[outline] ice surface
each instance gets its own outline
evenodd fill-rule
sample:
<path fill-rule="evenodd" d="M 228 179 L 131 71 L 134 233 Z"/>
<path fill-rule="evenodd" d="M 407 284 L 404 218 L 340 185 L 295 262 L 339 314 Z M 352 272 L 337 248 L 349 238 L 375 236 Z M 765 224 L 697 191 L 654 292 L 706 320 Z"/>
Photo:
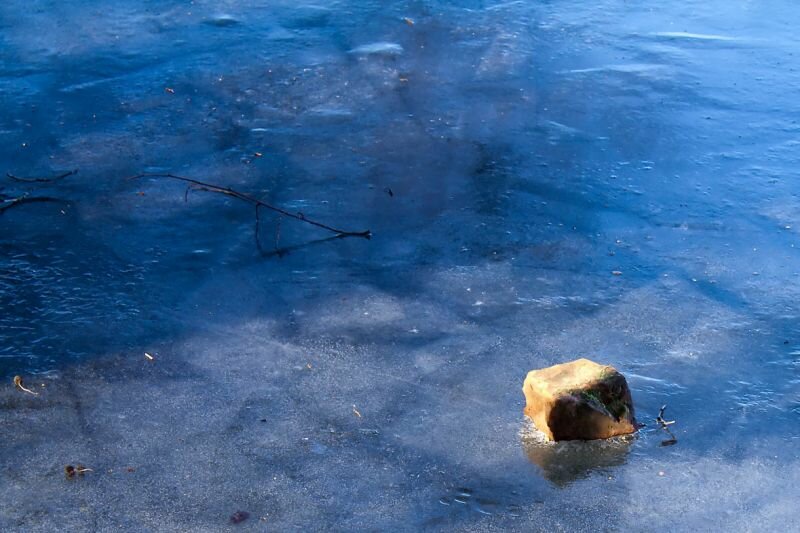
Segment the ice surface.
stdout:
<path fill-rule="evenodd" d="M 653 9 L 624 2 L 339 2 L 322 5 L 245 1 L 13 2 L 0 4 L 0 160 L 17 176 L 46 176 L 77 167 L 79 173 L 54 183 L 0 182 L 0 199 L 45 195 L 61 201 L 20 205 L 0 214 L 0 425 L 0 527 L 3 531 L 438 530 L 463 531 L 784 530 L 794 523 L 799 470 L 800 364 L 798 237 L 796 88 L 800 83 L 795 3 L 680 2 Z M 643 429 L 636 437 L 600 443 L 543 443 L 523 417 L 521 385 L 526 372 L 579 356 L 612 364 L 627 374 Z M 173 172 L 234 188 L 336 226 L 373 230 L 373 238 L 323 241 L 327 233 L 284 219 L 261 211 L 261 254 L 254 242 L 254 211 L 242 203 L 161 179 L 125 180 L 138 172 Z M 653 419 L 665 403 L 678 443 L 667 447 Z M 81 463 L 94 471 L 66 480 L 64 465 Z M 12 388 L 17 373 L 38 396 Z M 250 516 L 235 526 L 229 518 L 239 510 Z"/>
<path fill-rule="evenodd" d="M 365 55 L 386 56 L 390 57 L 399 55 L 403 53 L 403 49 L 402 46 L 396 43 L 384 42 L 377 42 L 359 46 L 350 50 L 350 53 L 357 55 Z"/>

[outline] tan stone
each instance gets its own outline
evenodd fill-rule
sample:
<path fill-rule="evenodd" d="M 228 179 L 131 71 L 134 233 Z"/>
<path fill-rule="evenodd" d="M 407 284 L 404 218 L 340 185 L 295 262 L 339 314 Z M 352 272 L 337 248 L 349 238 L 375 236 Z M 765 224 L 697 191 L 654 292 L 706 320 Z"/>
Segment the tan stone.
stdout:
<path fill-rule="evenodd" d="M 596 363 L 587 359 L 579 359 L 574 361 L 528 372 L 522 388 L 526 399 L 524 412 L 550 440 L 585 440 L 600 439 L 636 432 L 636 425 L 631 395 L 625 377 L 613 367 Z"/>

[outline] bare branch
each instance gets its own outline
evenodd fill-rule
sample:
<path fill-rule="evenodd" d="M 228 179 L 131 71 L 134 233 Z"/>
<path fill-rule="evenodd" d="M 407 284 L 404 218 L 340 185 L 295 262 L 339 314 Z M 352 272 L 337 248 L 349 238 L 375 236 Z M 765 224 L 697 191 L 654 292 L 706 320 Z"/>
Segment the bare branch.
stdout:
<path fill-rule="evenodd" d="M 308 218 L 302 213 L 293 213 L 236 190 L 169 173 L 143 173 L 129 177 L 130 180 L 145 178 L 166 178 L 189 183 L 192 189 L 217 193 L 227 195 L 260 208 L 268 209 L 278 213 L 283 216 L 291 218 L 326 230 L 335 234 L 336 237 L 360 237 L 369 239 L 371 236 L 371 230 L 359 231 L 352 231 L 339 229 L 317 221 Z M 185 198 L 189 195 L 187 191 Z"/>
<path fill-rule="evenodd" d="M 663 416 L 667 406 L 666 404 L 660 408 L 659 413 L 656 419 L 662 429 L 668 434 L 670 438 L 666 439 L 661 442 L 661 446 L 669 446 L 673 445 L 677 443 L 677 439 L 674 434 L 670 431 L 669 426 L 676 423 L 674 420 L 670 421 L 665 420 Z"/>
<path fill-rule="evenodd" d="M 675 421 L 668 421 L 663 418 L 663 416 L 667 406 L 663 405 L 660 409 L 656 421 L 660 424 L 662 428 L 665 428 L 670 425 L 675 424 Z"/>
<path fill-rule="evenodd" d="M 31 197 L 26 195 L 14 198 L 0 198 L 0 214 L 4 213 L 8 210 L 14 207 L 25 204 L 47 202 L 63 202 L 63 200 L 50 197 Z"/>
<path fill-rule="evenodd" d="M 79 171 L 77 169 L 69 171 L 50 177 L 23 177 L 17 176 L 7 171 L 7 177 L 15 181 L 30 183 L 51 182 L 57 181 L 75 174 Z"/>

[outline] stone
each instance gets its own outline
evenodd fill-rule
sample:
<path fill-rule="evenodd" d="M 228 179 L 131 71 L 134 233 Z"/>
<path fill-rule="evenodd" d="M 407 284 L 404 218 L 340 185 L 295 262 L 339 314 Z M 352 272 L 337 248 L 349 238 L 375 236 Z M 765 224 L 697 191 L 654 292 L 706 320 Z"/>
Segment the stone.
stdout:
<path fill-rule="evenodd" d="M 637 428 L 631 394 L 624 376 L 611 366 L 600 364 L 584 358 L 574 361 L 528 372 L 522 388 L 526 399 L 525 414 L 550 441 L 603 439 L 635 432 Z"/>

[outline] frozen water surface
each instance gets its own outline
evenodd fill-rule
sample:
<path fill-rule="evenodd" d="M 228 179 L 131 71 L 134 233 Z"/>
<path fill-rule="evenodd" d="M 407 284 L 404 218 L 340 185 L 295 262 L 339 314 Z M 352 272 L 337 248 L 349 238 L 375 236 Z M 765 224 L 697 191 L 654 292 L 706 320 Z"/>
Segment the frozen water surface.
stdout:
<path fill-rule="evenodd" d="M 800 482 L 800 231 L 797 171 L 800 166 L 800 62 L 796 2 L 691 1 L 649 6 L 628 2 L 341 1 L 299 5 L 292 1 L 10 1 L 0 5 L 0 153 L 4 172 L 39 178 L 78 168 L 78 173 L 56 182 L 1 181 L 2 198 L 48 196 L 60 202 L 18 204 L 0 217 L 0 393 L 0 529 L 7 531 L 432 530 L 607 531 L 624 530 L 709 531 L 785 530 L 795 524 Z M 527 370 L 585 355 L 615 365 L 628 375 L 644 430 L 632 438 L 554 446 L 540 442 L 522 415 L 521 383 Z M 254 210 L 230 198 L 194 190 L 166 180 L 125 180 L 138 172 L 173 172 L 240 190 L 335 226 L 374 232 L 373 238 L 320 241 L 329 234 L 284 218 L 275 254 L 276 217 L 261 211 L 262 255 L 253 243 Z M 679 443 L 668 447 L 652 419 L 665 403 Z M 93 471 L 66 480 L 66 464 L 84 464 Z M 38 396 L 15 390 L 10 381 L 18 373 Z"/>

